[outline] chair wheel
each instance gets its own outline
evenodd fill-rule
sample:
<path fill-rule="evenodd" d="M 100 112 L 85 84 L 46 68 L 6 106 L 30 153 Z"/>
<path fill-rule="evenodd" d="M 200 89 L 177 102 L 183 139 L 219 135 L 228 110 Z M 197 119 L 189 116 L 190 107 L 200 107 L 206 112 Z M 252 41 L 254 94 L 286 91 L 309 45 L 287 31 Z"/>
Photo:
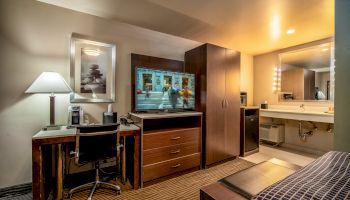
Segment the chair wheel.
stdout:
<path fill-rule="evenodd" d="M 117 195 L 121 195 L 121 191 L 119 189 L 116 193 Z"/>

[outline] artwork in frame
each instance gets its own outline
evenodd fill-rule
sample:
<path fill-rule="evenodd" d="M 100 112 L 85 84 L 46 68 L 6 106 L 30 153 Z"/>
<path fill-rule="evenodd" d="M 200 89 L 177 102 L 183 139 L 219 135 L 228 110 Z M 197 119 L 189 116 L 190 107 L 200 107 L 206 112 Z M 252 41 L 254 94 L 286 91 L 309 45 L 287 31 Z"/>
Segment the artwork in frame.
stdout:
<path fill-rule="evenodd" d="M 115 101 L 115 77 L 116 55 L 116 45 L 114 44 L 97 41 L 86 36 L 75 33 L 73 33 L 71 39 L 70 66 L 71 64 L 70 75 L 70 83 L 74 91 L 71 95 L 70 101 L 73 103 L 78 103 L 103 102 L 107 103 Z"/>

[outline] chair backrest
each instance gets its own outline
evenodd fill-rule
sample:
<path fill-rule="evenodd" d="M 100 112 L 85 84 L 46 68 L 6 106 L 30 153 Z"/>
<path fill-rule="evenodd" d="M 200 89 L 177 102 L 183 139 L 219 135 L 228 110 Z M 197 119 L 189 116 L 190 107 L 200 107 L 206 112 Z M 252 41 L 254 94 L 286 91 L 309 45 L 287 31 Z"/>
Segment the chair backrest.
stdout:
<path fill-rule="evenodd" d="M 117 132 L 118 124 L 110 124 L 106 125 L 81 126 L 77 127 L 76 141 L 75 150 L 75 163 L 80 164 L 93 161 L 115 157 L 118 155 L 119 147 L 118 149 L 119 141 L 119 135 Z"/>

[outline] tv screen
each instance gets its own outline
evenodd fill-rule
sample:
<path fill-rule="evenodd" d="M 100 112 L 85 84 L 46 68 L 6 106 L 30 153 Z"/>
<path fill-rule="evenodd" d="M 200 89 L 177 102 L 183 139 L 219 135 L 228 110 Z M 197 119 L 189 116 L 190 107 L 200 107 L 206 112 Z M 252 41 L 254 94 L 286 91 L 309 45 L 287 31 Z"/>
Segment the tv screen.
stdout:
<path fill-rule="evenodd" d="M 135 80 L 135 111 L 160 110 L 195 110 L 195 75 L 193 74 L 184 73 L 168 71 L 157 70 L 148 68 L 137 67 L 135 70 L 136 74 Z"/>

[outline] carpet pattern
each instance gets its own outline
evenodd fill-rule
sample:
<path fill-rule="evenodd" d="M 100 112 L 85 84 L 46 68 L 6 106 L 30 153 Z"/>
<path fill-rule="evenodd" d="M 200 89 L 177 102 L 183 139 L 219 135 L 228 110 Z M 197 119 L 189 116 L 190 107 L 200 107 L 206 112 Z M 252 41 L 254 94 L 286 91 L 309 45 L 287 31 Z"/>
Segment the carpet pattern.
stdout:
<path fill-rule="evenodd" d="M 31 200 L 32 198 L 32 184 L 30 183 L 27 183 L 19 185 L 3 188 L 0 189 L 0 200 Z"/>
<path fill-rule="evenodd" d="M 199 199 L 199 194 L 200 188 L 204 186 L 215 182 L 222 178 L 223 178 L 236 172 L 247 168 L 255 164 L 248 161 L 241 159 L 237 158 L 237 159 L 206 169 L 193 172 L 155 184 L 149 186 L 138 190 L 123 191 L 121 195 L 116 196 L 115 192 L 110 190 L 99 188 L 92 198 L 95 200 L 141 200 L 186 200 Z M 73 195 L 72 200 L 83 200 L 87 199 L 90 191 L 86 190 L 86 191 L 79 192 Z"/>

